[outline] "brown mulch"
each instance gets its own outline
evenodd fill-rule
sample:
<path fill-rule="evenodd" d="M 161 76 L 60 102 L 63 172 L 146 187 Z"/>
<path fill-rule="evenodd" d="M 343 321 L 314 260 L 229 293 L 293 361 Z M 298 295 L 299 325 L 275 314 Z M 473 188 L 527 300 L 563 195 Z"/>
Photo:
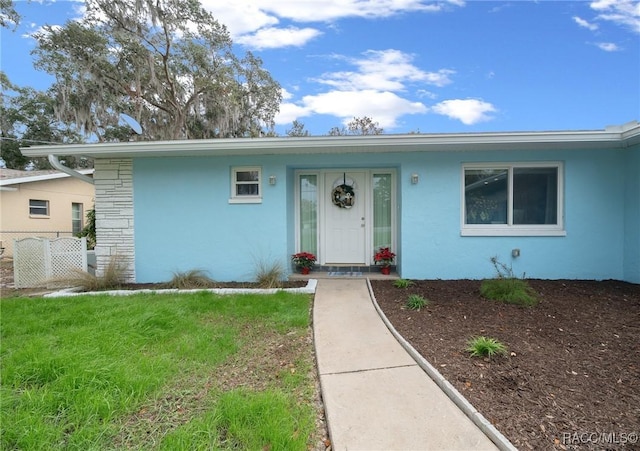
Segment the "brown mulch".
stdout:
<path fill-rule="evenodd" d="M 635 450 L 640 447 L 640 285 L 616 281 L 528 280 L 539 296 L 540 302 L 536 307 L 521 307 L 484 299 L 479 295 L 480 280 L 431 281 L 415 281 L 410 288 L 396 288 L 390 280 L 371 280 L 376 300 L 396 330 L 428 361 L 435 367 L 503 434 L 519 449 L 616 449 Z M 495 356 L 490 359 L 471 357 L 465 350 L 468 340 L 476 335 L 496 338 L 508 347 L 508 357 Z M 404 305 L 409 294 L 418 294 L 429 300 L 428 306 L 419 311 L 408 310 Z"/>

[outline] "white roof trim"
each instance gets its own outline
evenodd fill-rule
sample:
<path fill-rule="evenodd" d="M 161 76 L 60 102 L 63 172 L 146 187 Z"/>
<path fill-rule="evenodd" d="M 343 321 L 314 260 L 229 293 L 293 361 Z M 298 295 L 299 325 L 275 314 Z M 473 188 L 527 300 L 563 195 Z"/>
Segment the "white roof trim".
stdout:
<path fill-rule="evenodd" d="M 605 130 L 589 131 L 498 132 L 391 135 L 337 136 L 324 136 L 295 138 L 287 137 L 220 139 L 199 140 L 147 141 L 47 146 L 37 146 L 21 149 L 23 155 L 32 157 L 48 155 L 52 153 L 59 155 L 81 155 L 91 158 L 116 158 L 182 156 L 264 155 L 311 153 L 321 154 L 340 153 L 361 153 L 384 152 L 500 150 L 559 149 L 623 148 L 640 142 L 640 122 L 634 121 L 624 125 L 609 127 Z"/>
<path fill-rule="evenodd" d="M 63 178 L 72 177 L 65 173 L 59 172 L 54 173 L 44 174 L 33 176 L 28 175 L 20 177 L 11 178 L 0 180 L 0 186 L 7 186 L 25 183 L 28 183 L 41 181 L 45 181 Z M 84 175 L 94 174 L 94 169 L 85 169 L 76 171 Z"/>

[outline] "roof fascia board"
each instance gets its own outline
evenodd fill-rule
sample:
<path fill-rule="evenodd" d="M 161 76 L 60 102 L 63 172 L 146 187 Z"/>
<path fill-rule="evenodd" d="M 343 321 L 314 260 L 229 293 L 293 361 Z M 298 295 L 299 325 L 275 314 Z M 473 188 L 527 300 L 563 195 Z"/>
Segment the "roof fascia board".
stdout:
<path fill-rule="evenodd" d="M 29 176 L 17 177 L 8 179 L 0 180 L 0 186 L 6 186 L 18 184 L 51 180 L 69 177 L 72 177 L 69 175 L 61 172 L 59 173 L 44 174 L 36 176 Z M 94 169 L 85 169 L 83 170 L 76 171 L 84 175 L 94 174 Z"/>
<path fill-rule="evenodd" d="M 629 140 L 640 138 L 640 125 L 636 125 L 629 128 L 613 127 L 606 130 L 588 131 L 513 132 L 493 133 L 473 133 L 349 136 L 334 137 L 330 136 L 295 138 L 249 138 L 165 141 L 146 141 L 111 143 L 63 145 L 55 146 L 55 153 L 53 146 L 36 146 L 22 149 L 22 153 L 27 156 L 42 156 L 54 153 L 58 155 L 81 155 L 89 157 L 129 158 L 133 157 L 186 156 L 267 155 L 272 154 L 313 153 L 443 151 L 502 150 L 528 150 L 543 145 L 547 148 L 562 148 L 577 149 L 601 147 L 612 148 L 626 148 Z"/>

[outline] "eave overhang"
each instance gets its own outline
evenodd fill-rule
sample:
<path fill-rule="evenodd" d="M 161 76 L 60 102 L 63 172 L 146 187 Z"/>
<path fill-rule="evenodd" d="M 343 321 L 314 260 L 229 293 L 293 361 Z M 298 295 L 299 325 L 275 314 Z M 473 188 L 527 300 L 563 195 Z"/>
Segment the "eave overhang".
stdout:
<path fill-rule="evenodd" d="M 83 156 L 90 158 L 127 158 L 180 156 L 184 157 L 205 156 L 315 154 L 403 152 L 421 152 L 440 151 L 449 152 L 484 151 L 559 150 L 620 149 L 640 143 L 640 123 L 636 121 L 621 126 L 609 127 L 604 130 L 586 131 L 501 132 L 389 135 L 340 136 L 247 138 L 194 140 L 119 142 L 30 147 L 21 149 L 23 155 L 31 157 L 44 156 L 49 154 Z"/>
<path fill-rule="evenodd" d="M 53 173 L 31 176 L 27 175 L 22 177 L 16 177 L 5 179 L 0 180 L 0 186 L 4 187 L 7 186 L 44 181 L 48 181 L 63 178 L 67 178 L 71 176 L 67 174 L 62 172 Z M 83 169 L 77 171 L 84 175 L 91 175 L 94 173 L 94 169 Z M 51 146 L 48 147 L 51 149 Z"/>

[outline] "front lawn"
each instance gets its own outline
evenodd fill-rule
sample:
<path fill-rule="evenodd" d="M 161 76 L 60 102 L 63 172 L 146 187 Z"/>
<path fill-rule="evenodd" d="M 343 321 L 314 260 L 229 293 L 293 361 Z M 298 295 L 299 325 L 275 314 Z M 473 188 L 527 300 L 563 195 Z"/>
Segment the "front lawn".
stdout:
<path fill-rule="evenodd" d="M 310 296 L 282 292 L 274 295 L 246 295 L 222 296 L 206 293 L 173 295 L 141 294 L 126 297 L 88 296 L 65 298 L 15 298 L 1 300 L 1 326 L 0 449 L 254 449 L 305 450 L 322 438 L 316 427 L 319 406 L 314 375 L 313 350 L 310 335 Z"/>

